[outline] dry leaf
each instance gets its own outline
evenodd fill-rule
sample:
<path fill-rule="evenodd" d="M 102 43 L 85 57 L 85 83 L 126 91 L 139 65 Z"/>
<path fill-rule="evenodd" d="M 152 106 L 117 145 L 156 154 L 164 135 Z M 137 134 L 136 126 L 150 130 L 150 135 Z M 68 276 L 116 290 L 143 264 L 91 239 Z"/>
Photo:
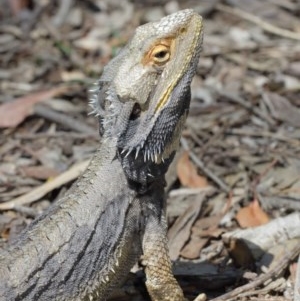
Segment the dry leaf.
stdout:
<path fill-rule="evenodd" d="M 12 12 L 14 16 L 18 16 L 23 10 L 29 7 L 29 1 L 27 0 L 9 0 L 9 4 Z"/>
<path fill-rule="evenodd" d="M 268 223 L 270 219 L 260 206 L 258 201 L 255 199 L 254 201 L 250 203 L 247 207 L 242 208 L 236 215 L 236 219 L 241 227 L 243 228 L 259 226 Z"/>
<path fill-rule="evenodd" d="M 51 98 L 68 90 L 68 87 L 57 87 L 52 89 L 38 92 L 22 97 L 18 98 L 11 102 L 5 103 L 0 106 L 0 128 L 7 127 L 15 127 L 21 123 L 28 115 L 32 114 L 32 109 L 35 104 L 44 100 Z"/>
<path fill-rule="evenodd" d="M 25 167 L 21 167 L 22 172 L 24 172 L 25 176 L 37 179 L 45 180 L 50 178 L 55 177 L 59 175 L 59 171 L 58 171 L 53 168 L 45 166 L 23 166 Z"/>
<path fill-rule="evenodd" d="M 192 234 L 202 238 L 207 237 L 212 237 L 216 238 L 220 236 L 224 231 L 224 229 L 218 228 L 218 225 L 223 216 L 224 215 L 211 215 L 213 216 L 204 217 L 197 220 L 192 228 Z"/>
<path fill-rule="evenodd" d="M 171 260 L 176 260 L 178 257 L 182 248 L 188 240 L 190 236 L 191 228 L 197 217 L 201 209 L 203 198 L 199 199 L 195 199 L 195 202 L 191 204 L 191 206 L 187 208 L 185 212 L 180 216 L 178 218 L 169 230 L 168 235 L 169 252 Z"/>
<path fill-rule="evenodd" d="M 189 158 L 188 152 L 184 152 L 181 157 L 178 161 L 177 166 L 177 174 L 180 181 L 183 186 L 186 186 L 192 188 L 200 188 L 207 187 L 208 183 L 206 178 L 199 175 L 198 175 L 196 167 L 192 163 Z"/>
<path fill-rule="evenodd" d="M 190 240 L 182 249 L 180 253 L 180 256 L 187 259 L 195 259 L 199 258 L 201 250 L 202 250 L 204 246 L 208 243 L 209 239 L 207 238 L 200 238 L 196 236 L 192 236 Z"/>
<path fill-rule="evenodd" d="M 294 126 L 299 127 L 300 125 L 300 109 L 293 105 L 291 103 L 288 99 L 282 96 L 275 93 L 265 93 L 265 101 L 270 110 L 271 113 L 273 117 L 281 121 L 286 122 Z"/>

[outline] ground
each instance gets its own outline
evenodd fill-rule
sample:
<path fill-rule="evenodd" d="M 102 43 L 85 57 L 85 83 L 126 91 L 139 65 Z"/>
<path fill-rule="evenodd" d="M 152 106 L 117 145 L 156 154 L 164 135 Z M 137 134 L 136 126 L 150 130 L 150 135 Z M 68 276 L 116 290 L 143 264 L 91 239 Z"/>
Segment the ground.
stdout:
<path fill-rule="evenodd" d="M 205 29 L 203 50 L 192 86 L 192 104 L 178 154 L 167 175 L 168 209 L 170 256 L 175 261 L 174 272 L 189 299 L 204 291 L 210 300 L 299 300 L 300 269 L 296 262 L 300 252 L 300 33 L 300 2 L 295 0 L 159 1 L 152 0 L 134 1 L 71 1 L 0 0 L 0 129 L 0 246 L 12 239 L 39 214 L 62 195 L 84 168 L 99 144 L 97 120 L 89 115 L 88 90 L 101 74 L 104 66 L 130 38 L 138 25 L 159 19 L 165 15 L 184 8 L 193 8 L 204 17 Z M 148 300 L 142 282 L 143 274 L 139 271 L 129 277 L 127 284 L 114 294 L 113 300 Z"/>

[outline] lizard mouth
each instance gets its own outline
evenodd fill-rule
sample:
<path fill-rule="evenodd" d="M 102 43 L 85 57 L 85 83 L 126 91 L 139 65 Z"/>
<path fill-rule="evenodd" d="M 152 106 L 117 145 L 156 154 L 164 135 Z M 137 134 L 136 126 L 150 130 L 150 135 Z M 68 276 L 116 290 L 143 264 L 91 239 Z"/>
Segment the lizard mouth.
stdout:
<path fill-rule="evenodd" d="M 171 60 L 166 63 L 165 68 L 155 80 L 148 97 L 142 96 L 143 100 L 147 99 L 140 107 L 139 102 L 139 98 L 135 99 L 136 104 L 132 104 L 130 117 L 124 130 L 119 137 L 118 142 L 118 146 L 124 156 L 134 159 L 143 158 L 143 162 L 152 162 L 160 164 L 171 156 L 175 151 L 178 146 L 183 122 L 186 118 L 189 106 L 190 98 L 190 84 L 193 76 L 196 70 L 197 63 L 200 52 L 200 48 L 191 55 L 187 55 L 182 61 L 178 58 L 182 58 L 178 53 L 183 53 L 189 49 L 195 49 L 197 44 L 201 43 L 202 36 L 200 28 L 203 25 L 199 19 L 191 29 L 199 34 L 190 33 L 192 38 L 187 43 L 191 45 L 187 48 L 179 37 L 172 47 L 176 49 L 176 53 L 171 56 Z M 166 54 L 158 52 L 158 59 Z M 182 37 L 187 35 L 187 33 L 182 33 Z M 145 109 L 144 105 L 148 106 Z"/>
<path fill-rule="evenodd" d="M 127 124 L 120 136 L 118 140 L 118 147 L 122 156 L 126 157 L 130 156 L 130 158 L 136 160 L 141 157 L 144 162 L 153 162 L 156 164 L 160 164 L 171 156 L 176 150 L 179 144 L 179 139 L 184 122 L 187 116 L 190 100 L 190 89 L 191 73 L 188 72 L 181 77 L 170 93 L 163 107 L 159 111 L 155 110 L 157 103 L 154 97 L 156 89 L 153 90 L 148 97 L 148 108 L 142 108 L 138 102 L 131 103 L 131 108 L 128 114 Z"/>

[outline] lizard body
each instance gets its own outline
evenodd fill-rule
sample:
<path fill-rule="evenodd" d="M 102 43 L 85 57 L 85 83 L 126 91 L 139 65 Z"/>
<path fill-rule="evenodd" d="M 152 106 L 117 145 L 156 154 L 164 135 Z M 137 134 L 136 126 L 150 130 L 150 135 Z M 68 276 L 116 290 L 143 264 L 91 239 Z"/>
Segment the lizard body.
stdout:
<path fill-rule="evenodd" d="M 16 240 L 0 252 L 0 301 L 25 300 L 106 300 L 112 289 L 124 279 L 136 261 L 142 256 L 145 267 L 147 289 L 153 301 L 185 301 L 181 290 L 172 274 L 167 245 L 164 193 L 164 176 L 178 146 L 182 127 L 187 116 L 190 99 L 190 83 L 195 72 L 202 43 L 202 18 L 191 10 L 185 10 L 163 18 L 161 21 L 140 26 L 130 42 L 105 68 L 91 104 L 100 122 L 101 143 L 88 168 L 62 199 L 53 204 L 43 215 L 29 225 Z"/>

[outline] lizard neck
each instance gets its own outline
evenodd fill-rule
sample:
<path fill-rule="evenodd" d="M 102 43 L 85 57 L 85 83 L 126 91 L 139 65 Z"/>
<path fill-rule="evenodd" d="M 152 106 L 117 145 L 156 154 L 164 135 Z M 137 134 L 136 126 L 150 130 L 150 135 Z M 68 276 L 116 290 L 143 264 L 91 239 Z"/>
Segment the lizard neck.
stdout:
<path fill-rule="evenodd" d="M 135 188 L 139 194 L 145 194 L 152 187 L 154 183 L 159 182 L 165 185 L 165 174 L 167 171 L 169 166 L 173 159 L 175 152 L 167 159 L 158 163 L 151 161 L 144 161 L 143 156 L 136 156 L 132 153 L 127 156 L 122 154 L 118 151 L 118 160 L 120 160 L 124 172 L 128 180 L 129 184 Z"/>

